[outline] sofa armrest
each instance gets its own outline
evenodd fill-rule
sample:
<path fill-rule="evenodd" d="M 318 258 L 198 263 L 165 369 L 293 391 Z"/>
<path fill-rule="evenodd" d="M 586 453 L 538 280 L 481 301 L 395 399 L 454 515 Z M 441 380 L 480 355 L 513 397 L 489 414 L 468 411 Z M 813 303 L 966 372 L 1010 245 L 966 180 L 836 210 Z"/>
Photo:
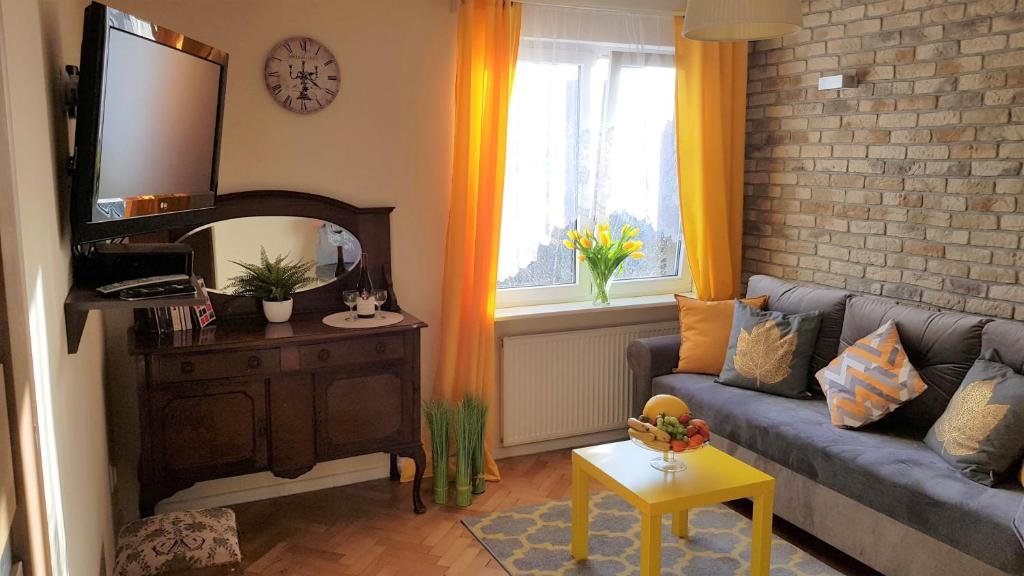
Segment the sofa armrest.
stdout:
<path fill-rule="evenodd" d="M 652 380 L 656 377 L 668 374 L 678 365 L 679 357 L 680 335 L 669 335 L 657 337 L 634 340 L 627 346 L 627 360 L 633 376 L 633 414 L 639 414 L 650 397 L 652 389 Z"/>

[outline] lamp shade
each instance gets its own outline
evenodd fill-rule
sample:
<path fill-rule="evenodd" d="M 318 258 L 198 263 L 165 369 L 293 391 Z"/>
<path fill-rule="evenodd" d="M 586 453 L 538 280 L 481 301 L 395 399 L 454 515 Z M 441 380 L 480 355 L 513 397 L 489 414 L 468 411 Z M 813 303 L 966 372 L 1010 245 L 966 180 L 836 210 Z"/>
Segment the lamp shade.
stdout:
<path fill-rule="evenodd" d="M 686 10 L 683 36 L 691 40 L 706 41 L 726 41 L 759 40 L 778 37 L 799 31 L 802 26 L 802 9 L 800 0 L 689 0 Z"/>

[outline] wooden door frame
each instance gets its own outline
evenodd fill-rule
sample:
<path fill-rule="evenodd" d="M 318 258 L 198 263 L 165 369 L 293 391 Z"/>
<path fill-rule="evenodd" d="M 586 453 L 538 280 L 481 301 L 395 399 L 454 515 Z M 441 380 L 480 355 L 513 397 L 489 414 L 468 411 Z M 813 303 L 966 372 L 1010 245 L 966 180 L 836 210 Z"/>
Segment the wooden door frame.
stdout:
<path fill-rule="evenodd" d="M 5 387 L 2 398 L 7 404 L 10 423 L 16 499 L 16 509 L 10 537 L 15 563 L 21 560 L 25 576 L 45 576 L 51 573 L 50 551 L 41 455 L 37 433 L 38 415 L 31 364 L 23 366 L 29 356 L 19 353 L 28 349 L 27 332 L 15 336 L 10 329 L 10 319 L 24 314 L 11 314 L 11 310 L 25 310 L 28 301 L 23 282 L 11 281 L 23 276 L 21 237 L 16 218 L 17 192 L 11 119 L 7 51 L 3 38 L 7 35 L 3 9 L 4 1 L 0 0 L 0 205 L 5 207 L 0 213 L 0 321 L 0 361 L 3 365 Z"/>

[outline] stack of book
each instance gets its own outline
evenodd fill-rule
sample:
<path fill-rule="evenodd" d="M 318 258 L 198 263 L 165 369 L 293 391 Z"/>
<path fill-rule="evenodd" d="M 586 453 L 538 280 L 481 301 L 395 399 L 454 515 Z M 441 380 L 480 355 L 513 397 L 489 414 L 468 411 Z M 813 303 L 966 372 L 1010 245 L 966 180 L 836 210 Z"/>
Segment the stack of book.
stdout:
<path fill-rule="evenodd" d="M 148 330 L 161 334 L 179 332 L 205 328 L 217 318 L 208 298 L 204 304 L 193 306 L 189 306 L 150 308 L 146 309 L 142 321 Z M 205 286 L 200 278 L 198 282 L 201 293 L 205 295 Z"/>
<path fill-rule="evenodd" d="M 151 308 L 147 309 L 148 322 L 153 331 L 161 333 L 165 333 L 189 330 L 202 327 L 199 323 L 199 318 L 196 317 L 191 307 L 165 307 L 163 308 Z"/>

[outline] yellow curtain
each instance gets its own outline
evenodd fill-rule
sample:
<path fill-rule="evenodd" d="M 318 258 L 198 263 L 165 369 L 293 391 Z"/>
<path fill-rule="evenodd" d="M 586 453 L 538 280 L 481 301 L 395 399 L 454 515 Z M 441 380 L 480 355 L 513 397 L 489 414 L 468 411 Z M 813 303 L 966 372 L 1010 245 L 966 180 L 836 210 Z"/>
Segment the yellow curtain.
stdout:
<path fill-rule="evenodd" d="M 487 448 L 495 446 L 497 411 L 496 353 L 494 337 L 494 302 L 496 287 L 509 106 L 520 35 L 521 7 L 506 0 L 463 0 L 459 15 L 453 172 L 444 271 L 441 330 L 441 353 L 434 392 L 435 396 L 457 401 L 470 392 L 481 396 L 491 409 L 488 420 Z M 497 466 L 488 449 L 486 472 L 487 480 L 500 480 Z"/>
<path fill-rule="evenodd" d="M 741 265 L 745 123 L 747 71 L 747 42 L 718 43 L 693 41 L 682 37 L 683 17 L 676 17 L 677 121 L 677 146 L 679 161 L 680 201 L 686 250 L 697 296 L 702 300 L 720 300 L 734 298 L 739 288 Z"/>

